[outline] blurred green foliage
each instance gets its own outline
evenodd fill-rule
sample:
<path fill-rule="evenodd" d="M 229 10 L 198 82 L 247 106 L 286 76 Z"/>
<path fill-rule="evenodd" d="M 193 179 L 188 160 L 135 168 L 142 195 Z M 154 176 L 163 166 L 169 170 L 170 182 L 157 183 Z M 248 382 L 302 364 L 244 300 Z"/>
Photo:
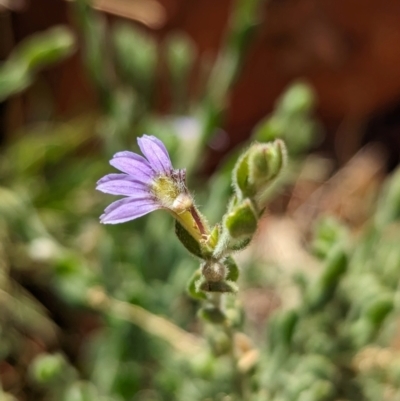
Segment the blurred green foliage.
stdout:
<path fill-rule="evenodd" d="M 315 231 L 314 248 L 317 255 L 322 259 L 323 269 L 317 279 L 303 281 L 302 300 L 296 309 L 277 313 L 268 326 L 267 347 L 262 355 L 259 378 L 262 386 L 264 399 L 277 400 L 311 400 L 326 401 L 339 399 L 352 400 L 396 400 L 400 396 L 398 383 L 393 371 L 397 369 L 400 354 L 388 349 L 398 334 L 398 285 L 400 274 L 400 250 L 398 243 L 400 236 L 400 224 L 397 213 L 391 212 L 399 207 L 400 198 L 396 193 L 400 180 L 399 170 L 388 179 L 378 202 L 376 212 L 361 236 L 353 237 L 345 227 L 330 217 L 322 220 Z"/>
<path fill-rule="evenodd" d="M 0 65 L 0 102 L 9 96 L 22 91 L 28 87 L 34 80 L 36 71 L 61 60 L 70 55 L 75 50 L 75 40 L 71 31 L 65 27 L 64 26 L 54 27 L 42 33 L 35 34 L 21 42 L 14 50 L 7 60 Z"/>
<path fill-rule="evenodd" d="M 350 229 L 329 216 L 317 225 L 310 249 L 321 262 L 321 273 L 315 278 L 302 277 L 298 307 L 291 310 L 279 310 L 267 323 L 267 333 L 253 344 L 242 334 L 240 347 L 229 340 L 229 332 L 221 329 L 226 319 L 211 308 L 201 310 L 202 317 L 219 325 L 199 325 L 197 301 L 204 295 L 195 288 L 197 261 L 176 241 L 172 219 L 161 211 L 119 226 L 101 226 L 97 218 L 111 199 L 94 191 L 95 182 L 110 170 L 105 161 L 117 150 L 136 149 L 135 138 L 145 132 L 161 137 L 169 150 L 175 166 L 188 168 L 189 184 L 205 214 L 213 223 L 221 219 L 232 191 L 230 187 L 232 169 L 240 150 L 232 151 L 213 176 L 203 180 L 195 175 L 198 158 L 223 122 L 230 91 L 240 70 L 248 43 L 258 22 L 258 10 L 263 1 L 235 1 L 224 44 L 199 98 L 193 98 L 186 87 L 197 54 L 194 44 L 182 33 L 174 33 L 160 44 L 149 35 L 130 25 L 118 24 L 108 27 L 102 15 L 92 10 L 86 1 L 80 0 L 74 6 L 84 43 L 83 58 L 101 100 L 102 116 L 85 116 L 63 123 L 48 123 L 26 128 L 23 136 L 3 148 L 0 163 L 0 362 L 19 373 L 25 388 L 0 389 L 0 399 L 13 399 L 22 394 L 35 400 L 94 401 L 229 400 L 270 401 L 399 400 L 400 364 L 397 353 L 387 352 L 396 334 L 398 318 L 400 175 L 397 171 L 387 180 L 372 217 L 361 234 L 353 235 Z M 318 141 L 319 127 L 312 117 L 313 93 L 305 83 L 296 83 L 277 102 L 275 112 L 255 126 L 251 137 L 263 143 L 280 137 L 286 141 L 291 159 L 285 175 L 264 197 L 269 200 L 280 187 L 294 180 L 305 153 Z M 63 28 L 56 28 L 24 42 L 0 68 L 0 100 L 22 90 L 31 83 L 37 70 L 68 55 L 73 49 L 73 36 Z M 168 118 L 152 113 L 158 67 L 164 56 L 170 79 L 172 106 Z M 228 294 L 227 311 L 236 331 L 249 329 L 237 297 Z M 242 287 L 261 281 L 267 267 L 252 267 L 242 278 Z M 236 281 L 238 272 L 232 266 L 230 279 Z M 230 357 L 233 345 L 237 354 L 235 361 Z M 200 339 L 203 332 L 208 344 Z"/>

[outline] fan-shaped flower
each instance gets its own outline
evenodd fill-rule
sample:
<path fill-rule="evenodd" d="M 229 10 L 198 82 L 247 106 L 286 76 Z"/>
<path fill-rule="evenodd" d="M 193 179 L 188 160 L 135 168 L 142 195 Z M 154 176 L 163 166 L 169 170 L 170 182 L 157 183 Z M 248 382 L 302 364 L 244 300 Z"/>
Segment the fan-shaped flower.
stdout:
<path fill-rule="evenodd" d="M 138 139 L 139 147 L 145 157 L 129 151 L 123 151 L 115 154 L 109 163 L 123 173 L 109 174 L 99 180 L 96 189 L 105 193 L 126 196 L 109 205 L 99 219 L 105 224 L 116 224 L 135 219 L 158 209 L 166 209 L 180 222 L 193 237 L 199 240 L 204 233 L 204 226 L 194 206 L 192 198 L 187 189 L 185 170 L 174 169 L 167 151 L 163 143 L 154 136 L 145 135 Z"/>

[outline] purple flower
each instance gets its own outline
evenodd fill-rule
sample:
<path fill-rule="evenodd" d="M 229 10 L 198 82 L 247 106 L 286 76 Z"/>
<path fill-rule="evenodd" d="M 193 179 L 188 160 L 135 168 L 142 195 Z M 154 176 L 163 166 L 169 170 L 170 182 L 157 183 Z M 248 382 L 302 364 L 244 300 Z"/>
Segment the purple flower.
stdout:
<path fill-rule="evenodd" d="M 158 209 L 166 209 L 176 216 L 189 210 L 193 206 L 192 199 L 188 193 L 185 181 L 185 170 L 177 170 L 173 169 L 169 155 L 164 145 L 160 140 L 153 136 L 144 135 L 137 140 L 144 157 L 130 151 L 123 151 L 115 154 L 110 164 L 122 172 L 118 174 L 109 174 L 99 180 L 96 189 L 105 193 L 126 196 L 114 202 L 105 209 L 104 214 L 100 216 L 100 221 L 105 224 L 116 224 L 135 219 Z"/>

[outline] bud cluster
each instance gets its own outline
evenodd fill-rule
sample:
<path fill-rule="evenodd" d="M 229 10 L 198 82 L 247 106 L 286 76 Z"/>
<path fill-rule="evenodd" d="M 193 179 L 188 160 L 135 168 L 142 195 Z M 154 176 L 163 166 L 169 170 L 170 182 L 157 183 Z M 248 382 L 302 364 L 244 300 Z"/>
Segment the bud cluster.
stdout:
<path fill-rule="evenodd" d="M 190 252 L 202 259 L 201 267 L 194 275 L 189 286 L 189 292 L 195 299 L 207 299 L 207 293 L 229 293 L 236 292 L 237 288 L 236 282 L 239 275 L 239 270 L 232 256 L 234 252 L 242 249 L 248 245 L 257 229 L 258 223 L 265 209 L 264 193 L 275 180 L 284 167 L 286 160 L 286 151 L 285 144 L 280 139 L 270 143 L 253 143 L 238 160 L 234 168 L 232 180 L 234 192 L 228 205 L 227 210 L 221 222 L 205 233 L 200 241 L 193 238 L 185 227 L 178 222 L 176 224 L 176 232 L 180 240 Z M 215 323 L 221 323 L 221 317 L 218 313 L 218 320 L 213 308 L 208 304 L 207 314 L 203 311 L 202 316 Z"/>
<path fill-rule="evenodd" d="M 259 220 L 266 207 L 264 197 L 265 192 L 274 181 L 282 170 L 286 162 L 286 148 L 283 141 L 279 140 L 269 143 L 254 143 L 239 159 L 234 169 L 232 178 L 234 189 L 234 194 L 229 205 L 228 210 L 223 219 L 223 235 L 224 241 L 220 245 L 219 251 L 223 254 L 242 249 L 249 244 L 257 228 Z"/>

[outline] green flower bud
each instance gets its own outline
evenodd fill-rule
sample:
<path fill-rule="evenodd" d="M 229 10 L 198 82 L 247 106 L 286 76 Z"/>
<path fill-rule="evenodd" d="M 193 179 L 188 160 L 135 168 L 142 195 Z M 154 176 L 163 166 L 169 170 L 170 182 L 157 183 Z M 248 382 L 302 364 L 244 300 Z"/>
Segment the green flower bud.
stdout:
<path fill-rule="evenodd" d="M 262 194 L 268 185 L 281 171 L 286 161 L 286 146 L 282 140 L 278 139 L 271 143 L 254 143 L 238 160 L 233 171 L 233 182 L 236 194 L 239 199 L 249 198 L 252 199 L 256 196 Z"/>
<path fill-rule="evenodd" d="M 251 201 L 249 199 L 245 199 L 240 205 L 233 207 L 225 217 L 224 224 L 231 238 L 235 239 L 234 240 L 246 238 L 253 235 L 257 228 L 257 212 L 255 211 Z"/>
<path fill-rule="evenodd" d="M 286 148 L 284 142 L 278 139 L 273 142 L 264 144 L 257 143 L 250 148 L 249 153 L 249 158 L 248 162 L 249 166 L 249 181 L 256 189 L 257 194 L 261 194 L 269 183 L 279 175 L 286 161 Z"/>
<path fill-rule="evenodd" d="M 232 180 L 237 196 L 242 199 L 248 197 L 252 198 L 255 194 L 255 188 L 250 184 L 249 179 L 249 166 L 248 162 L 249 158 L 249 151 L 247 151 L 239 158 L 234 168 Z"/>

